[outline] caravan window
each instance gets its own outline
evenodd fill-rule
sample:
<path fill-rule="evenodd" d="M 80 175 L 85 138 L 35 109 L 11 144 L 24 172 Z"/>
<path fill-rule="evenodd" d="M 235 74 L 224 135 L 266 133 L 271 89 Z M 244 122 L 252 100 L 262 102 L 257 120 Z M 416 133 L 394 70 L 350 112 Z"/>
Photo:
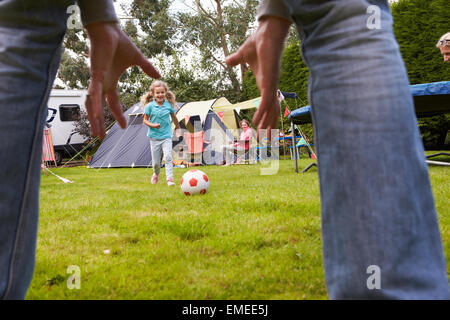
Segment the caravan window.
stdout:
<path fill-rule="evenodd" d="M 80 106 L 78 105 L 65 105 L 65 104 L 59 106 L 60 118 L 61 121 L 76 121 L 80 119 Z"/>

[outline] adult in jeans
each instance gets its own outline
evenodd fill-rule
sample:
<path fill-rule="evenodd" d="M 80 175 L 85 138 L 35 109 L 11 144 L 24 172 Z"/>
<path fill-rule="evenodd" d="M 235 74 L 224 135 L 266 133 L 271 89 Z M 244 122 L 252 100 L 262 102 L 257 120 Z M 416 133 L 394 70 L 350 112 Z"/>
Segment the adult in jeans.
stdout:
<path fill-rule="evenodd" d="M 392 28 L 392 18 L 387 1 L 341 0 L 332 1 L 318 0 L 263 0 L 258 9 L 259 27 L 237 52 L 226 59 L 229 66 L 247 62 L 255 75 L 263 99 L 252 121 L 261 129 L 276 129 L 280 112 L 277 91 L 281 52 L 291 22 L 295 23 L 302 40 L 302 53 L 310 71 L 309 94 L 315 131 L 315 140 L 318 156 L 322 217 L 323 253 L 326 283 L 329 297 L 333 299 L 449 299 L 449 291 L 442 245 L 423 147 L 416 121 L 407 75 Z"/>
<path fill-rule="evenodd" d="M 38 218 L 38 209 L 43 129 L 47 114 L 47 100 L 60 62 L 61 46 L 69 16 L 67 9 L 75 1 L 51 0 L 44 1 L 24 0 L 2 0 L 0 4 L 0 104 L 1 108 L 0 127 L 1 133 L 0 173 L 0 299 L 23 299 L 30 284 L 34 268 Z M 87 30 L 90 40 L 91 78 L 86 105 L 93 135 L 103 138 L 105 134 L 102 103 L 104 95 L 111 110 L 121 126 L 126 127 L 126 120 L 121 111 L 116 86 L 121 73 L 130 65 L 139 65 L 150 77 L 159 78 L 159 74 L 121 30 L 111 0 L 79 0 L 82 21 Z"/>

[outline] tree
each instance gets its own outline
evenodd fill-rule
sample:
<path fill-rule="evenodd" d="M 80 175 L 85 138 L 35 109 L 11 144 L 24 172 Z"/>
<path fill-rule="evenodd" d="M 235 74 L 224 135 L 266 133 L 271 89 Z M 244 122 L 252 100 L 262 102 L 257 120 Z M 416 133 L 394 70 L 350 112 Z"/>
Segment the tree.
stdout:
<path fill-rule="evenodd" d="M 192 70 L 188 68 L 183 68 L 179 54 L 173 52 L 171 57 L 172 59 L 172 64 L 161 64 L 162 68 L 161 71 L 164 75 L 164 81 L 166 81 L 169 87 L 176 95 L 177 102 L 188 102 L 193 101 L 208 100 L 216 98 L 221 94 L 220 90 L 213 85 L 207 78 L 202 78 Z"/>
<path fill-rule="evenodd" d="M 246 0 L 242 3 L 231 0 L 213 0 L 209 3 L 198 0 L 183 0 L 189 11 L 172 14 L 169 10 L 173 0 L 133 0 L 130 5 L 123 8 L 129 16 L 134 18 L 133 23 L 127 23 L 125 27 L 126 31 L 137 45 L 147 56 L 152 57 L 158 54 L 165 59 L 160 68 L 169 63 L 173 63 L 177 70 L 181 74 L 180 79 L 187 76 L 196 78 L 195 85 L 199 85 L 213 88 L 216 95 L 225 95 L 232 101 L 237 101 L 241 92 L 240 83 L 240 78 L 233 69 L 224 63 L 225 57 L 238 48 L 245 39 L 255 16 L 257 0 Z M 191 71 L 186 71 L 186 67 L 172 60 L 175 54 L 179 56 L 191 52 L 193 48 L 198 55 L 192 55 Z M 162 72 L 163 79 L 169 82 L 175 80 L 173 74 L 169 75 Z M 129 95 L 132 88 L 140 87 L 137 82 L 132 85 L 126 86 L 125 90 Z M 241 76 L 249 68 L 245 65 L 241 65 Z M 129 74 L 127 79 L 123 78 L 123 83 L 128 83 L 133 76 Z M 177 87 L 181 88 L 183 83 L 178 83 Z M 188 83 L 194 84 L 191 78 Z"/>
<path fill-rule="evenodd" d="M 172 2 L 169 0 L 161 0 L 157 1 L 151 0 L 134 0 L 127 6 L 123 6 L 123 10 L 127 13 L 128 18 L 123 26 L 123 30 L 143 53 L 146 57 L 154 59 L 157 55 L 162 55 L 169 58 L 173 53 L 177 43 L 173 36 L 176 32 L 175 20 L 169 13 L 169 8 Z M 141 72 L 138 67 L 133 67 L 126 70 L 120 79 L 119 90 L 122 99 L 127 102 L 126 104 L 129 108 L 132 96 L 135 96 L 135 104 L 141 95 L 145 93 L 153 80 Z"/>
<path fill-rule="evenodd" d="M 234 98 L 237 99 L 241 92 L 241 87 L 239 77 L 232 68 L 225 64 L 225 57 L 237 50 L 247 37 L 249 28 L 255 17 L 257 2 L 256 0 L 246 0 L 241 2 L 225 0 L 213 0 L 211 6 L 207 7 L 199 0 L 194 0 L 186 4 L 191 7 L 194 13 L 178 13 L 176 17 L 181 35 L 186 44 L 194 47 L 200 52 L 200 57 L 199 66 L 203 73 L 207 74 L 210 81 L 221 84 L 224 89 L 227 84 L 223 79 L 227 80 L 234 91 Z M 248 68 L 246 65 L 240 65 L 242 79 Z"/>
<path fill-rule="evenodd" d="M 124 6 L 123 9 L 127 11 L 129 16 L 134 18 L 140 29 L 140 36 L 138 37 L 137 27 L 134 27 L 132 39 L 145 56 L 152 57 L 158 54 L 163 53 L 168 56 L 172 55 L 173 50 L 178 47 L 178 42 L 174 36 L 177 32 L 177 27 L 175 19 L 169 12 L 170 6 L 174 0 L 133 0 L 128 7 Z M 132 30 L 131 23 L 128 23 L 128 31 Z M 127 32 L 129 36 L 131 35 Z"/>
<path fill-rule="evenodd" d="M 89 77 L 89 69 L 87 61 L 88 57 L 88 49 L 86 41 L 86 35 L 83 29 L 74 29 L 67 29 L 67 31 L 63 41 L 63 53 L 62 51 L 61 61 L 57 76 L 64 84 L 69 89 L 80 89 L 87 88 Z"/>
<path fill-rule="evenodd" d="M 401 54 L 404 59 L 410 82 L 414 84 L 448 80 L 450 73 L 450 64 L 443 63 L 442 57 L 439 50 L 436 46 L 437 40 L 444 34 L 449 31 L 450 12 L 448 2 L 448 0 L 429 0 L 425 1 L 417 0 L 400 0 L 396 3 L 393 3 L 391 7 L 394 20 L 394 32 L 400 47 Z M 450 115 L 442 115 L 429 118 L 419 119 L 419 124 L 424 144 L 427 149 L 434 148 L 442 148 L 445 140 L 446 135 L 450 127 Z"/>
<path fill-rule="evenodd" d="M 87 88 L 88 84 L 89 76 L 89 68 L 86 62 L 84 57 L 78 55 L 72 56 L 68 50 L 64 50 L 61 57 L 61 62 L 60 67 L 58 73 L 58 78 L 63 81 L 64 85 L 69 89 L 82 89 Z"/>

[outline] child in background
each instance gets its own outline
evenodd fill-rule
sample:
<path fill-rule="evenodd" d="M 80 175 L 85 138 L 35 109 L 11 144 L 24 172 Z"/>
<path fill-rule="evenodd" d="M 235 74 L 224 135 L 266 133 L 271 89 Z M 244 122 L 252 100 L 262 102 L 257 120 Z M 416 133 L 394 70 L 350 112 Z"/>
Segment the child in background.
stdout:
<path fill-rule="evenodd" d="M 172 137 L 171 120 L 175 124 L 176 128 L 180 129 L 179 123 L 175 115 L 174 107 L 176 104 L 174 92 L 169 91 L 168 85 L 164 81 L 157 80 L 152 83 L 147 94 L 144 95 L 142 101 L 145 106 L 144 113 L 144 124 L 149 127 L 147 136 L 150 138 L 151 153 L 152 157 L 153 175 L 151 179 L 151 184 L 157 184 L 161 166 L 161 156 L 163 152 L 166 171 L 166 178 L 168 186 L 174 186 L 172 155 Z"/>

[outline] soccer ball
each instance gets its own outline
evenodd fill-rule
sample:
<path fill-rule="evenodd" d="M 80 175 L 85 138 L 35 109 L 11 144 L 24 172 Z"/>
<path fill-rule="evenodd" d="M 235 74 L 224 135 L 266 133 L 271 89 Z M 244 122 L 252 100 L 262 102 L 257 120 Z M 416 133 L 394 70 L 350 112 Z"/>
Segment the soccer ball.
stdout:
<path fill-rule="evenodd" d="M 186 172 L 182 177 L 180 185 L 181 185 L 181 189 L 186 196 L 197 194 L 204 194 L 208 191 L 209 187 L 209 179 L 207 175 L 203 172 L 199 170 L 194 169 Z"/>

